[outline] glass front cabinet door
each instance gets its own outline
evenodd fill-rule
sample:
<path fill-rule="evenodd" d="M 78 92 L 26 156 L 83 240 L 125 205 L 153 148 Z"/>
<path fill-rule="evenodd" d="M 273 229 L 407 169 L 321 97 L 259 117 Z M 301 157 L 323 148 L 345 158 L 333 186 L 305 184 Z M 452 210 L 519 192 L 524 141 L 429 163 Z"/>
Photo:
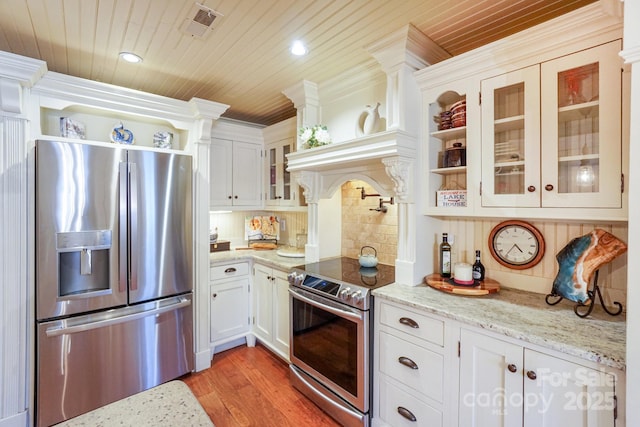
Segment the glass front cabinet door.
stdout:
<path fill-rule="evenodd" d="M 616 41 L 541 64 L 542 98 L 543 102 L 542 115 L 542 166 L 543 206 L 556 207 L 579 207 L 619 208 L 622 202 L 621 179 L 621 96 L 622 62 L 618 54 L 621 49 L 620 41 Z"/>
<path fill-rule="evenodd" d="M 265 169 L 267 173 L 266 205 L 271 206 L 298 206 L 298 185 L 293 184 L 291 174 L 287 169 L 287 155 L 292 152 L 295 142 L 295 138 L 290 138 L 269 144 L 266 148 L 266 165 Z"/>
<path fill-rule="evenodd" d="M 486 207 L 585 207 L 620 208 L 622 203 L 621 182 L 621 74 L 620 41 L 606 44 L 481 81 L 482 137 L 482 205 Z"/>

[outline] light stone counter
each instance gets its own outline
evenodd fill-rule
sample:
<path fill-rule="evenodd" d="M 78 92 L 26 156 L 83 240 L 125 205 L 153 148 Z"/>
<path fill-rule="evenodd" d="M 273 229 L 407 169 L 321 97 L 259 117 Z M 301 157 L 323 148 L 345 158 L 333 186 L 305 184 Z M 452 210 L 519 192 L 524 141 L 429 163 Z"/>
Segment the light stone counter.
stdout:
<path fill-rule="evenodd" d="M 136 394 L 71 419 L 57 425 L 61 427 L 103 427 L 120 426 L 151 427 L 164 426 L 168 427 L 181 426 L 204 427 L 215 427 L 208 415 L 185 383 L 179 380 L 175 380 Z"/>
<path fill-rule="evenodd" d="M 280 270 L 287 271 L 294 267 L 305 263 L 305 258 L 294 258 L 281 256 L 277 254 L 277 250 L 237 250 L 232 248 L 231 250 L 227 251 L 214 252 L 210 253 L 210 265 L 239 261 L 248 261 L 252 260 Z M 281 248 L 290 249 L 286 247 Z"/>
<path fill-rule="evenodd" d="M 502 288 L 499 293 L 485 296 L 463 296 L 445 293 L 423 285 L 414 287 L 397 284 L 393 284 L 374 290 L 374 296 L 426 311 L 440 316 L 478 327 L 567 354 L 596 362 L 625 371 L 626 333 L 626 320 L 624 314 L 617 316 L 610 316 L 601 309 L 598 302 L 591 315 L 584 319 L 578 317 L 573 311 L 574 303 L 564 300 L 555 306 L 548 306 L 545 301 L 545 295 L 506 288 Z"/>

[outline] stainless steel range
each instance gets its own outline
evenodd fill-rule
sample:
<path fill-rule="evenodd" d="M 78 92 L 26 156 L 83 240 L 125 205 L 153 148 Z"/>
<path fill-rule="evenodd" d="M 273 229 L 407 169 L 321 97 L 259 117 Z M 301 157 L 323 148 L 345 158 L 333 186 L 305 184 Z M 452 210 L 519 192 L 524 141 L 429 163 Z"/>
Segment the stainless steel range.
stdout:
<path fill-rule="evenodd" d="M 290 285 L 291 323 L 290 339 L 291 381 L 293 385 L 344 426 L 370 426 L 372 385 L 373 305 L 372 289 L 395 282 L 395 267 L 379 264 L 374 268 L 360 267 L 358 260 L 344 257 L 340 257 L 294 267 L 288 277 Z"/>

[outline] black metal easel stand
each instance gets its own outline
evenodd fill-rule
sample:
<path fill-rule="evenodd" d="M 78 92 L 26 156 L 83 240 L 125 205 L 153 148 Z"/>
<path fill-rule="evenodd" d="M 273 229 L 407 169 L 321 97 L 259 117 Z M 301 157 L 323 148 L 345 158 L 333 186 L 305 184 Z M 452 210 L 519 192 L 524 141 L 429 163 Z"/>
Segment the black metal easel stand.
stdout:
<path fill-rule="evenodd" d="M 602 294 L 597 283 L 599 270 L 596 270 L 594 280 L 593 289 L 587 292 L 590 299 L 590 304 L 577 303 L 574 307 L 574 311 L 577 316 L 584 318 L 590 315 L 594 308 L 595 304 L 595 297 L 596 295 L 605 312 L 610 315 L 616 316 L 622 313 L 623 307 L 621 303 L 615 301 L 612 303 L 618 307 L 617 311 L 613 312 L 608 309 L 604 303 Z M 545 300 L 548 305 L 557 305 L 564 297 L 553 292 L 545 296 Z M 585 307 L 587 308 L 586 312 L 579 312 Z M 554 302 L 550 299 L 557 298 Z"/>

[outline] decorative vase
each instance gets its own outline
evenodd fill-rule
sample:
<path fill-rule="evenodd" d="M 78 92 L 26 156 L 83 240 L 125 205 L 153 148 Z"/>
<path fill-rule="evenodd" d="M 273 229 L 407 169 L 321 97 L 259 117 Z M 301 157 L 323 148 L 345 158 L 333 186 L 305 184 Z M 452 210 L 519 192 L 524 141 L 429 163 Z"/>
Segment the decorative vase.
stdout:
<path fill-rule="evenodd" d="M 374 133 L 378 131 L 380 121 L 380 117 L 378 109 L 381 103 L 377 102 L 375 106 L 367 105 L 365 109 L 358 118 L 356 125 L 356 136 L 358 137 L 368 135 Z"/>

